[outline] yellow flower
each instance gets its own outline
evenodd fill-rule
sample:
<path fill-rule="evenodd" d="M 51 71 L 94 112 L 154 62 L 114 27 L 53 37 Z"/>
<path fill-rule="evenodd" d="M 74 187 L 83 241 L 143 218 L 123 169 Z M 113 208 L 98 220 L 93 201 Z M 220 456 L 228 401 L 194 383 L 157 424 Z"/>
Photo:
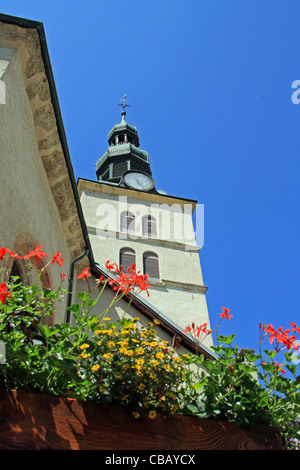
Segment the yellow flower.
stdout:
<path fill-rule="evenodd" d="M 160 351 L 161 352 L 156 353 L 156 357 L 157 359 L 161 359 L 164 358 L 164 354 Z"/>
<path fill-rule="evenodd" d="M 151 347 L 156 347 L 158 345 L 157 341 L 152 341 L 150 344 Z"/>
<path fill-rule="evenodd" d="M 102 355 L 104 356 L 103 357 L 107 359 L 111 359 L 113 356 L 113 354 L 111 353 L 106 353 Z"/>
<path fill-rule="evenodd" d="M 84 353 L 83 353 L 79 355 L 78 358 L 79 359 L 84 359 L 90 357 L 90 354 Z"/>
<path fill-rule="evenodd" d="M 156 411 L 155 410 L 151 410 L 149 413 L 148 417 L 151 419 L 155 419 L 157 415 Z"/>
<path fill-rule="evenodd" d="M 119 352 L 120 352 L 128 356 L 132 356 L 133 355 L 133 351 L 131 350 L 129 350 L 125 347 L 121 347 L 119 348 Z"/>
<path fill-rule="evenodd" d="M 182 358 L 175 356 L 173 357 L 174 361 L 175 361 L 179 363 L 183 362 L 182 361 Z"/>
<path fill-rule="evenodd" d="M 93 366 L 92 369 L 93 371 L 97 371 L 100 367 L 101 366 L 97 364 Z"/>
<path fill-rule="evenodd" d="M 151 364 L 155 367 L 157 367 L 159 365 L 159 361 L 153 359 L 153 360 L 150 361 Z"/>
<path fill-rule="evenodd" d="M 191 356 L 187 354 L 182 354 L 181 356 L 185 358 L 190 359 Z"/>
<path fill-rule="evenodd" d="M 85 343 L 81 345 L 80 348 L 81 349 L 85 349 L 90 347 L 89 344 Z"/>
<path fill-rule="evenodd" d="M 158 325 L 160 324 L 160 321 L 158 319 L 154 319 L 153 322 Z"/>
<path fill-rule="evenodd" d="M 115 345 L 114 341 L 108 341 L 107 345 L 109 348 L 113 348 Z"/>
<path fill-rule="evenodd" d="M 137 412 L 133 411 L 132 413 L 135 418 L 138 419 L 140 418 L 140 414 Z"/>
<path fill-rule="evenodd" d="M 136 354 L 141 355 L 145 352 L 144 351 L 143 349 L 139 347 L 139 348 L 136 349 Z"/>
<path fill-rule="evenodd" d="M 95 334 L 97 335 L 102 334 L 106 334 L 110 336 L 112 333 L 113 335 L 113 333 L 112 329 L 97 329 L 99 330 L 95 330 Z"/>
<path fill-rule="evenodd" d="M 142 367 L 145 361 L 142 359 L 137 359 L 136 361 L 136 365 L 135 367 L 139 369 Z"/>
<path fill-rule="evenodd" d="M 103 321 L 109 321 L 112 319 L 109 317 L 105 317 L 104 316 Z"/>
<path fill-rule="evenodd" d="M 120 329 L 120 334 L 128 335 L 129 333 L 128 327 L 123 327 L 121 331 Z"/>

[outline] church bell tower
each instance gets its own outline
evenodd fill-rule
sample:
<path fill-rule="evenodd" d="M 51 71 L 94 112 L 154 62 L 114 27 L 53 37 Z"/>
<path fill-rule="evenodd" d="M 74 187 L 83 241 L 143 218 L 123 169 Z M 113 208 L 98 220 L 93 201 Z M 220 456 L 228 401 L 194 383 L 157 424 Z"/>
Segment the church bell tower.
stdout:
<path fill-rule="evenodd" d="M 206 300 L 207 288 L 203 282 L 199 253 L 200 249 L 196 242 L 193 220 L 193 214 L 197 207 L 197 201 L 173 196 L 157 188 L 151 170 L 148 153 L 141 149 L 137 129 L 126 121 L 126 109 L 128 105 L 123 96 L 122 105 L 121 122 L 113 126 L 108 135 L 108 148 L 96 164 L 96 181 L 78 179 L 78 189 L 95 260 L 104 271 L 106 261 L 115 262 L 125 268 L 135 263 L 137 271 L 148 274 L 151 286 L 149 298 L 144 291 L 141 295 L 143 300 L 172 323 L 182 329 L 194 322 L 198 326 L 204 323 L 210 324 Z"/>
<path fill-rule="evenodd" d="M 125 119 L 126 113 L 125 109 L 128 106 L 125 101 L 126 96 L 124 95 L 122 107 L 122 119 L 120 124 L 116 124 L 109 133 L 108 138 L 109 147 L 103 156 L 96 162 L 96 173 L 99 183 L 107 183 L 136 190 L 155 192 L 154 186 L 155 186 L 150 166 L 148 153 L 140 148 L 139 138 L 136 127 L 127 123 Z"/>

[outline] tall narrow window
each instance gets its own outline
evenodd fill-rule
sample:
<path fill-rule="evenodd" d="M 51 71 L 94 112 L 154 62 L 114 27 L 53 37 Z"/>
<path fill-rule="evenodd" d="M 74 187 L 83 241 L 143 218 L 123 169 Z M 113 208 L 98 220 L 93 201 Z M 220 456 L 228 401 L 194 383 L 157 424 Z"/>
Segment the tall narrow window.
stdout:
<path fill-rule="evenodd" d="M 150 279 L 148 280 L 159 281 L 160 278 L 159 273 L 159 262 L 158 257 L 155 253 L 149 252 L 145 252 L 143 255 L 143 260 L 144 274 L 148 274 L 149 278 Z"/>
<path fill-rule="evenodd" d="M 142 219 L 142 230 L 143 236 L 151 237 L 155 238 L 157 237 L 157 233 L 156 222 L 155 218 L 154 218 L 150 216 L 144 216 Z"/>
<path fill-rule="evenodd" d="M 13 276 L 17 276 L 20 278 L 17 281 L 18 283 L 22 281 L 22 275 L 18 262 L 15 260 L 14 260 L 9 277 L 9 282 L 11 282 Z"/>
<path fill-rule="evenodd" d="M 127 161 L 120 161 L 113 164 L 113 177 L 119 177 L 128 169 L 128 165 Z"/>
<path fill-rule="evenodd" d="M 135 233 L 135 215 L 130 212 L 129 212 L 126 211 L 121 213 L 120 222 L 120 231 L 128 233 Z"/>
<path fill-rule="evenodd" d="M 120 260 L 119 264 L 123 267 L 124 271 L 127 271 L 127 268 L 133 266 L 131 265 L 136 263 L 136 258 L 134 250 L 133 250 L 129 248 L 124 248 L 120 250 Z"/>

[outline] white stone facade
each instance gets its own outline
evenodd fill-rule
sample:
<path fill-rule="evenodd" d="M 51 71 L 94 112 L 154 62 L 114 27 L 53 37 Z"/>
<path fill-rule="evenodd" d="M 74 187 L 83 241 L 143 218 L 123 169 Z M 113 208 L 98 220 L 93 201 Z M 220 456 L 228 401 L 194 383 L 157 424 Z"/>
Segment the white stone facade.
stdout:
<path fill-rule="evenodd" d="M 104 267 L 107 260 L 119 264 L 121 248 L 131 248 L 135 253 L 135 259 L 137 270 L 144 274 L 143 269 L 143 254 L 150 251 L 158 256 L 159 264 L 159 279 L 151 283 L 150 297 L 144 292 L 142 297 L 177 325 L 184 329 L 193 322 L 198 326 L 204 323 L 210 324 L 205 294 L 207 289 L 203 282 L 199 253 L 199 248 L 196 243 L 193 226 L 192 213 L 196 206 L 194 202 L 162 195 L 130 190 L 80 179 L 78 183 L 79 193 L 87 227 L 96 263 Z M 155 218 L 158 236 L 152 237 L 142 235 L 142 219 L 143 215 L 150 215 Z M 120 214 L 124 211 L 128 211 L 135 215 L 135 233 L 125 233 L 120 226 Z"/>

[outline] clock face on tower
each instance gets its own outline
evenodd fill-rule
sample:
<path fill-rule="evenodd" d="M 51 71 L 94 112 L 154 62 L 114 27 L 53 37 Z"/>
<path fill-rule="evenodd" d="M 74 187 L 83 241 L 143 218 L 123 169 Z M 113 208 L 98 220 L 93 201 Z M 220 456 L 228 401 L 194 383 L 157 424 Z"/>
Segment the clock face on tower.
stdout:
<path fill-rule="evenodd" d="M 147 174 L 137 170 L 130 170 L 124 173 L 123 172 L 122 178 L 123 182 L 129 187 L 133 189 L 139 190 L 148 191 L 154 188 L 155 184 L 154 180 L 148 175 Z"/>

